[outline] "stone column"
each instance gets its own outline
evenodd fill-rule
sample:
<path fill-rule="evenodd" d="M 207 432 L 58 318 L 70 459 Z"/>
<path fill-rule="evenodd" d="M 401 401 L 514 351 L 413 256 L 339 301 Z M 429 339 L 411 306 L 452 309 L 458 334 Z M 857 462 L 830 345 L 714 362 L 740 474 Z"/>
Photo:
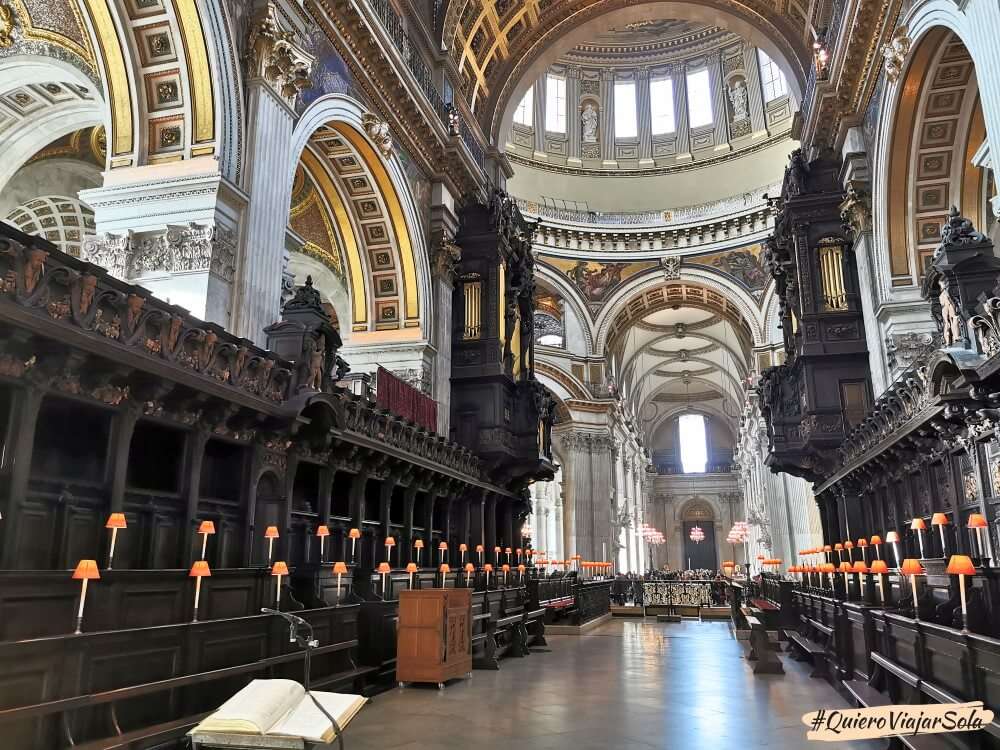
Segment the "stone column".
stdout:
<path fill-rule="evenodd" d="M 491 495 L 485 500 L 485 540 L 484 544 L 485 550 L 485 561 L 492 561 L 495 566 L 500 561 L 495 558 L 494 548 L 497 544 L 496 510 L 497 498 Z"/>
<path fill-rule="evenodd" d="M 715 132 L 715 151 L 726 151 L 731 150 L 729 143 L 727 92 L 725 84 L 722 78 L 721 53 L 717 53 L 711 56 L 708 66 L 710 85 L 712 95 L 713 113 Z"/>
<path fill-rule="evenodd" d="M 566 71 L 566 86 L 568 113 L 568 135 L 569 143 L 567 165 L 572 166 L 582 166 L 582 128 L 580 102 L 580 69 L 575 66 L 569 66 Z"/>
<path fill-rule="evenodd" d="M 549 558 L 565 559 L 569 555 L 567 544 L 569 537 L 565 535 L 563 515 L 564 498 L 561 496 L 556 499 L 553 514 L 553 522 L 551 540 L 551 551 L 547 546 L 546 551 Z"/>
<path fill-rule="evenodd" d="M 687 87 L 686 70 L 683 63 L 672 69 L 673 87 L 675 100 L 676 154 L 677 161 L 688 161 L 692 160 L 691 149 L 688 104 L 687 97 Z"/>
<path fill-rule="evenodd" d="M 614 70 L 608 69 L 601 72 L 601 92 L 600 137 L 602 156 L 602 166 L 609 167 L 617 167 L 615 144 L 614 119 Z"/>
<path fill-rule="evenodd" d="M 561 443 L 562 449 L 559 454 L 566 460 L 563 469 L 563 504 L 561 533 L 563 541 L 564 554 L 568 556 L 576 553 L 579 548 L 577 540 L 577 512 L 583 501 L 579 499 L 587 496 L 590 492 L 590 481 L 587 466 L 589 458 L 586 449 L 586 442 L 581 432 L 570 428 L 553 432 L 553 437 Z"/>
<path fill-rule="evenodd" d="M 239 255 L 233 329 L 237 334 L 262 343 L 263 329 L 277 320 L 281 294 L 282 261 L 291 192 L 290 175 L 298 155 L 275 144 L 290 144 L 296 115 L 294 107 L 299 91 L 308 86 L 313 58 L 302 49 L 302 41 L 306 30 L 305 19 L 281 12 L 273 0 L 257 0 L 247 47 L 247 153 L 254 156 L 246 162 L 246 188 L 250 198 Z"/>
<path fill-rule="evenodd" d="M 652 129 L 649 68 L 643 67 L 638 70 L 636 78 L 637 96 L 637 106 L 639 149 L 639 168 L 655 166 L 652 156 Z"/>
<path fill-rule="evenodd" d="M 456 268 L 461 259 L 461 248 L 452 241 L 459 225 L 455 203 L 455 198 L 443 183 L 436 183 L 432 186 L 431 223 L 431 247 L 432 285 L 434 300 L 434 310 L 429 325 L 435 351 L 432 376 L 428 385 L 431 397 L 437 402 L 437 428 L 440 435 L 448 436 L 450 427 L 451 378 L 452 360 L 452 308 Z"/>
<path fill-rule="evenodd" d="M 754 139 L 767 137 L 767 129 L 758 55 L 755 47 L 748 45 L 743 45 L 743 52 L 744 68 L 746 72 L 746 85 L 748 96 L 752 132 Z"/>
<path fill-rule="evenodd" d="M 534 154 L 536 158 L 545 158 L 546 109 L 546 90 L 547 76 L 543 74 L 535 83 L 533 87 L 533 116 Z"/>

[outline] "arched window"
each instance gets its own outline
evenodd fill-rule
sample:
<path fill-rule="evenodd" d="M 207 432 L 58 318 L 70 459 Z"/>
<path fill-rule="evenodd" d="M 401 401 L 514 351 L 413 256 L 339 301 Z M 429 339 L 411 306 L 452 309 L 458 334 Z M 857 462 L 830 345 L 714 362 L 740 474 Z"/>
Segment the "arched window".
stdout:
<path fill-rule="evenodd" d="M 548 132 L 559 133 L 566 133 L 566 78 L 549 74 L 546 80 L 546 97 L 545 128 Z"/>
<path fill-rule="evenodd" d="M 533 99 L 534 95 L 533 86 L 528 89 L 517 108 L 514 117 L 514 122 L 519 125 L 529 127 L 533 127 Z"/>
<path fill-rule="evenodd" d="M 787 95 L 787 83 L 784 75 L 776 63 L 762 50 L 757 50 L 763 92 L 765 102 L 769 102 Z"/>
<path fill-rule="evenodd" d="M 637 121 L 636 87 L 633 81 L 616 81 L 614 87 L 615 136 L 619 138 L 634 138 L 638 136 Z"/>
<path fill-rule="evenodd" d="M 687 75 L 687 90 L 690 127 L 695 128 L 712 124 L 713 120 L 712 100 L 708 69 L 702 69 Z"/>
<path fill-rule="evenodd" d="M 704 416 L 698 414 L 683 414 L 679 420 L 679 438 L 680 442 L 683 473 L 705 473 L 707 460 L 707 441 Z"/>

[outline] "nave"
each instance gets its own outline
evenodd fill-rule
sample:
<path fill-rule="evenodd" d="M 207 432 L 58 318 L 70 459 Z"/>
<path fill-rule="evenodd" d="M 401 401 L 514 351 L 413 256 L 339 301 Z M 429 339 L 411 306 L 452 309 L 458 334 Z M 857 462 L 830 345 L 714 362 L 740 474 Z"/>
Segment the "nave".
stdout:
<path fill-rule="evenodd" d="M 818 708 L 847 708 L 846 702 L 823 680 L 809 679 L 809 665 L 784 659 L 785 675 L 755 676 L 727 622 L 687 619 L 679 623 L 660 623 L 651 618 L 615 618 L 582 635 L 546 635 L 551 651 L 520 660 L 508 660 L 499 672 L 475 671 L 473 679 L 451 684 L 442 692 L 432 686 L 399 688 L 376 697 L 346 731 L 345 741 L 350 750 L 417 750 L 422 748 L 496 750 L 527 746 L 539 750 L 636 750 L 721 747 L 793 750 L 818 746 L 806 740 L 802 714 Z M 828 747 L 863 750 L 877 747 L 875 742 L 830 743 Z"/>

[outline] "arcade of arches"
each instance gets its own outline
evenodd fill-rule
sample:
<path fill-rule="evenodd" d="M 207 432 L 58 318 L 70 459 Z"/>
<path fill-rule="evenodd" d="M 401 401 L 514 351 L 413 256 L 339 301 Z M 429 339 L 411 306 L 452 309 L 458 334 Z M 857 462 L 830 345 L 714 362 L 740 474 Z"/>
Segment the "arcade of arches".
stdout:
<path fill-rule="evenodd" d="M 318 679 L 331 690 L 375 692 L 395 683 L 400 594 L 411 588 L 472 588 L 471 663 L 494 668 L 503 653 L 525 653 L 583 627 L 607 627 L 611 602 L 642 608 L 642 584 L 608 585 L 607 576 L 718 579 L 705 611 L 745 595 L 801 640 L 798 647 L 835 689 L 800 687 L 826 704 L 1000 699 L 982 674 L 937 674 L 920 623 L 931 622 L 968 664 L 982 663 L 978 636 L 1000 637 L 998 401 L 1000 341 L 1000 204 L 990 142 L 1000 135 L 1000 8 L 991 0 L 705 0 L 701 3 L 612 0 L 0 0 L 0 570 L 0 716 L 18 747 L 174 747 L 204 705 L 263 671 L 295 676 L 259 607 L 301 610 L 329 644 Z M 893 572 L 887 602 L 861 574 L 842 585 L 808 568 L 869 545 L 899 534 L 891 560 L 920 559 L 927 572 L 919 591 Z M 971 612 L 943 564 L 953 553 L 973 558 Z M 82 558 L 101 567 L 78 639 L 85 598 L 68 574 Z M 166 628 L 149 658 L 118 645 L 155 626 Z M 212 566 L 201 611 L 188 595 L 200 561 Z M 901 629 L 919 641 L 913 663 L 891 651 Z M 352 745 L 378 742 L 368 708 Z M 168 707 L 147 684 L 175 679 Z M 116 658 L 144 664 L 124 682 Z M 205 629 L 213 620 L 233 625 L 219 640 Z M 51 638 L 58 660 L 30 644 Z M 111 688 L 139 689 L 118 706 Z M 384 711 L 409 711 L 402 692 Z M 52 702 L 82 696 L 86 711 Z M 732 606 L 735 629 L 747 627 L 744 611 Z M 629 653 L 599 652 L 613 666 Z M 218 660 L 201 651 L 224 640 Z M 802 732 L 784 746 L 807 746 Z"/>

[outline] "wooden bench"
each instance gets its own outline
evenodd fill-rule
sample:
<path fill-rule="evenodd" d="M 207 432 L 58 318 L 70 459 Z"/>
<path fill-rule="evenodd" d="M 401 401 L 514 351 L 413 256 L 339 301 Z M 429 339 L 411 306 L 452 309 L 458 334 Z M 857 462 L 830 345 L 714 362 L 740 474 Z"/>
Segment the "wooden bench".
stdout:
<path fill-rule="evenodd" d="M 527 635 L 526 646 L 530 649 L 531 647 L 542 648 L 546 647 L 547 643 L 545 639 L 545 608 L 539 608 L 534 610 L 526 609 L 524 613 L 524 629 Z"/>
<path fill-rule="evenodd" d="M 894 701 L 887 695 L 879 691 L 867 682 L 857 680 L 843 681 L 845 688 L 860 708 L 881 707 L 894 705 Z M 948 742 L 940 735 L 898 735 L 890 738 L 890 747 L 902 745 L 913 750 L 951 750 L 954 746 Z M 907 677 L 919 680 L 913 673 L 907 672 Z M 881 657 L 877 653 L 872 657 Z M 883 663 L 892 663 L 882 659 Z M 894 671 L 897 666 L 893 664 Z"/>
<path fill-rule="evenodd" d="M 750 649 L 746 660 L 755 662 L 753 670 L 753 674 L 784 674 L 783 667 L 779 658 L 773 648 L 764 625 L 759 619 L 750 615 L 746 619 L 751 631 L 750 638 Z"/>
<path fill-rule="evenodd" d="M 809 661 L 813 667 L 809 677 L 828 678 L 828 657 L 825 646 L 815 643 L 796 631 L 785 631 L 792 646 L 792 657 L 797 661 Z"/>

